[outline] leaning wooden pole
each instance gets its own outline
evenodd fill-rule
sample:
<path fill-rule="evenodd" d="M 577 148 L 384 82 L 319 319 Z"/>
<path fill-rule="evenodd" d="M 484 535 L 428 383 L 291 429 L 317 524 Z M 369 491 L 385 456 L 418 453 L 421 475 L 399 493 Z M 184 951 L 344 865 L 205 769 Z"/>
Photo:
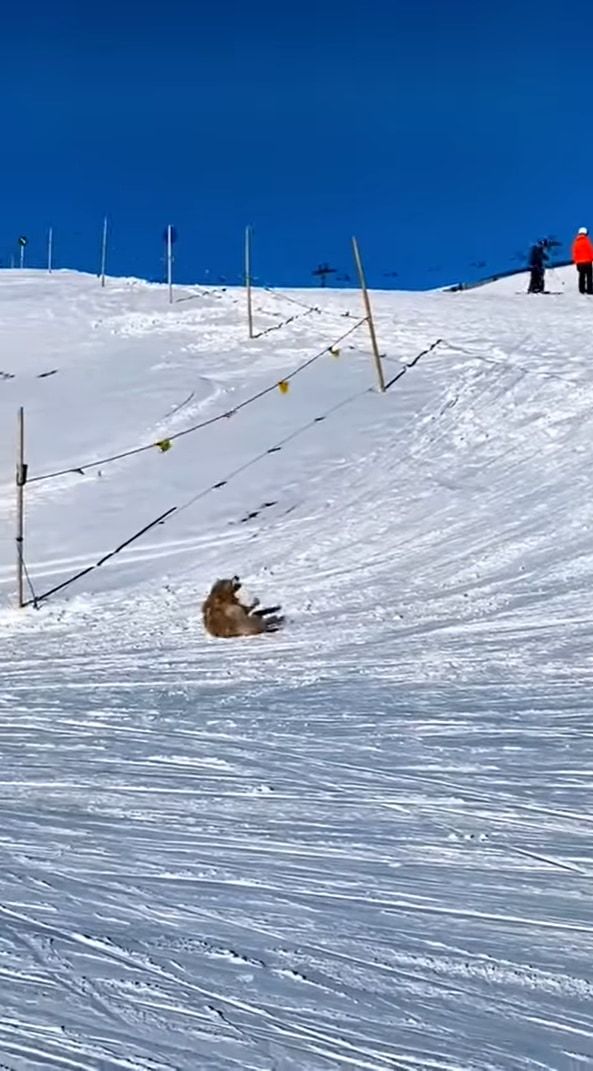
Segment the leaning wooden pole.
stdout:
<path fill-rule="evenodd" d="M 359 248 L 356 237 L 352 237 L 352 242 L 354 257 L 359 278 L 371 341 L 379 388 L 381 392 L 385 392 L 385 381 L 380 352 L 378 346 L 372 310 Z"/>
<path fill-rule="evenodd" d="M 251 340 L 254 336 L 253 331 L 252 287 L 251 284 L 252 277 L 251 272 L 251 227 L 247 226 L 245 230 L 245 282 L 247 301 L 248 331 L 248 336 Z"/>
<path fill-rule="evenodd" d="M 101 287 L 105 288 L 106 276 L 107 244 L 108 236 L 108 219 L 106 215 L 104 218 L 103 225 L 101 243 L 100 274 Z"/>
<path fill-rule="evenodd" d="M 169 305 L 173 303 L 172 263 L 173 259 L 172 253 L 173 239 L 173 230 L 172 225 L 168 225 L 166 235 L 166 250 L 167 272 L 168 298 Z"/>
<path fill-rule="evenodd" d="M 25 602 L 24 593 L 24 490 L 27 474 L 24 459 L 24 409 L 21 405 L 18 411 L 17 430 L 16 501 L 16 536 L 17 558 L 17 596 L 19 609 L 23 607 Z"/>

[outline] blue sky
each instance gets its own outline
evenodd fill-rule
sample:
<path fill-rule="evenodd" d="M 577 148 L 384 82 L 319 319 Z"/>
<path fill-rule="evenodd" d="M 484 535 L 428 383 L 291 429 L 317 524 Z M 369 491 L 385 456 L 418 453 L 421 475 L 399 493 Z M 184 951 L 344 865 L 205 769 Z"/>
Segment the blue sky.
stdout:
<path fill-rule="evenodd" d="M 243 227 L 254 225 L 255 274 L 272 284 L 312 284 L 311 271 L 321 260 L 352 274 L 349 239 L 358 234 L 372 285 L 431 286 L 513 266 L 513 257 L 540 235 L 555 231 L 566 243 L 582 223 L 593 225 L 592 190 L 593 141 L 589 127 L 593 55 L 593 8 L 587 3 L 438 0 L 301 1 L 291 6 L 263 0 L 159 3 L 104 0 L 101 4 L 32 2 L 3 10 L 0 75 L 5 149 L 1 174 L 0 258 L 5 266 L 21 232 L 29 236 L 28 262 L 41 264 L 48 224 L 53 226 L 58 264 L 95 270 L 102 216 L 111 220 L 110 269 L 115 273 L 159 277 L 163 228 L 169 221 L 177 227 L 176 274 L 186 281 L 236 277 L 241 270 Z"/>

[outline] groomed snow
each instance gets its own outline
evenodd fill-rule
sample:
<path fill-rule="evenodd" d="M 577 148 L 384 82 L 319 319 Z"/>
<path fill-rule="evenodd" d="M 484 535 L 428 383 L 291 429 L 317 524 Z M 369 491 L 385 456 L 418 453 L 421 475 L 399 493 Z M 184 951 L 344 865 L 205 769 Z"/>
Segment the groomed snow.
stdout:
<path fill-rule="evenodd" d="M 552 294 L 527 296 L 521 276 L 465 293 L 375 293 L 372 298 L 388 378 L 439 338 L 443 340 L 383 396 L 377 393 L 365 327 L 277 390 L 218 423 L 131 458 L 85 470 L 86 463 L 167 437 L 234 407 L 333 343 L 362 316 L 356 292 L 255 293 L 257 339 L 248 342 L 243 291 L 179 288 L 170 307 L 165 287 L 72 273 L 0 272 L 0 850 L 0 1068 L 4 1071 L 349 1071 L 578 1071 L 593 1066 L 593 612 L 593 308 L 569 270 L 548 274 Z M 16 410 L 24 405 L 29 479 L 64 468 L 84 469 L 26 487 L 26 557 L 34 587 L 41 594 L 114 548 L 173 505 L 180 512 L 36 610 L 15 609 L 14 487 Z M 236 573 L 262 601 L 282 603 L 289 619 L 284 633 L 255 640 L 215 641 L 201 631 L 200 603 L 215 578 Z"/>

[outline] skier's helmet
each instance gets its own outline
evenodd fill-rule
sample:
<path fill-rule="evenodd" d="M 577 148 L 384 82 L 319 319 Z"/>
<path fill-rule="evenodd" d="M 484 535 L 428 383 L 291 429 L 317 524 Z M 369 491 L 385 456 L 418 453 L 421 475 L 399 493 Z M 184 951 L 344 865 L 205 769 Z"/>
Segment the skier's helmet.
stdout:
<path fill-rule="evenodd" d="M 587 235 L 588 233 L 588 228 L 583 226 L 583 227 L 579 227 L 578 234 L 583 235 Z"/>

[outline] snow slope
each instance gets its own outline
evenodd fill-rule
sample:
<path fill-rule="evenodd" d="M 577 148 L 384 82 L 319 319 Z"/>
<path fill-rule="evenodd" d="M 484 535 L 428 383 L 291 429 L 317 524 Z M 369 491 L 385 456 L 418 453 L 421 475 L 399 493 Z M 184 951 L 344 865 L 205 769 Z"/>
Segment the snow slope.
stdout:
<path fill-rule="evenodd" d="M 132 280 L 98 280 L 75 273 L 0 272 L 0 371 L 0 456 L 0 720 L 2 827 L 0 834 L 0 1068 L 151 1071 L 425 1071 L 560 1071 L 593 1067 L 592 746 L 593 310 L 568 270 L 550 274 L 551 295 L 527 297 L 517 277 L 466 293 L 372 295 L 388 378 L 436 340 L 443 339 L 381 397 L 373 388 L 373 368 L 364 326 L 293 378 L 285 396 L 277 390 L 206 428 L 118 462 L 86 467 L 89 462 L 162 439 L 239 405 L 351 331 L 361 313 L 353 292 L 256 293 L 257 340 L 246 340 L 243 292 L 185 288 L 169 307 L 164 288 Z M 42 593 L 99 558 L 174 505 L 178 513 L 36 610 L 14 609 L 14 480 L 16 408 L 25 405 L 28 477 L 83 468 L 26 488 L 26 556 L 35 590 Z M 290 620 L 285 632 L 262 640 L 217 642 L 202 635 L 199 606 L 214 578 L 237 572 L 265 602 L 282 602 Z"/>

